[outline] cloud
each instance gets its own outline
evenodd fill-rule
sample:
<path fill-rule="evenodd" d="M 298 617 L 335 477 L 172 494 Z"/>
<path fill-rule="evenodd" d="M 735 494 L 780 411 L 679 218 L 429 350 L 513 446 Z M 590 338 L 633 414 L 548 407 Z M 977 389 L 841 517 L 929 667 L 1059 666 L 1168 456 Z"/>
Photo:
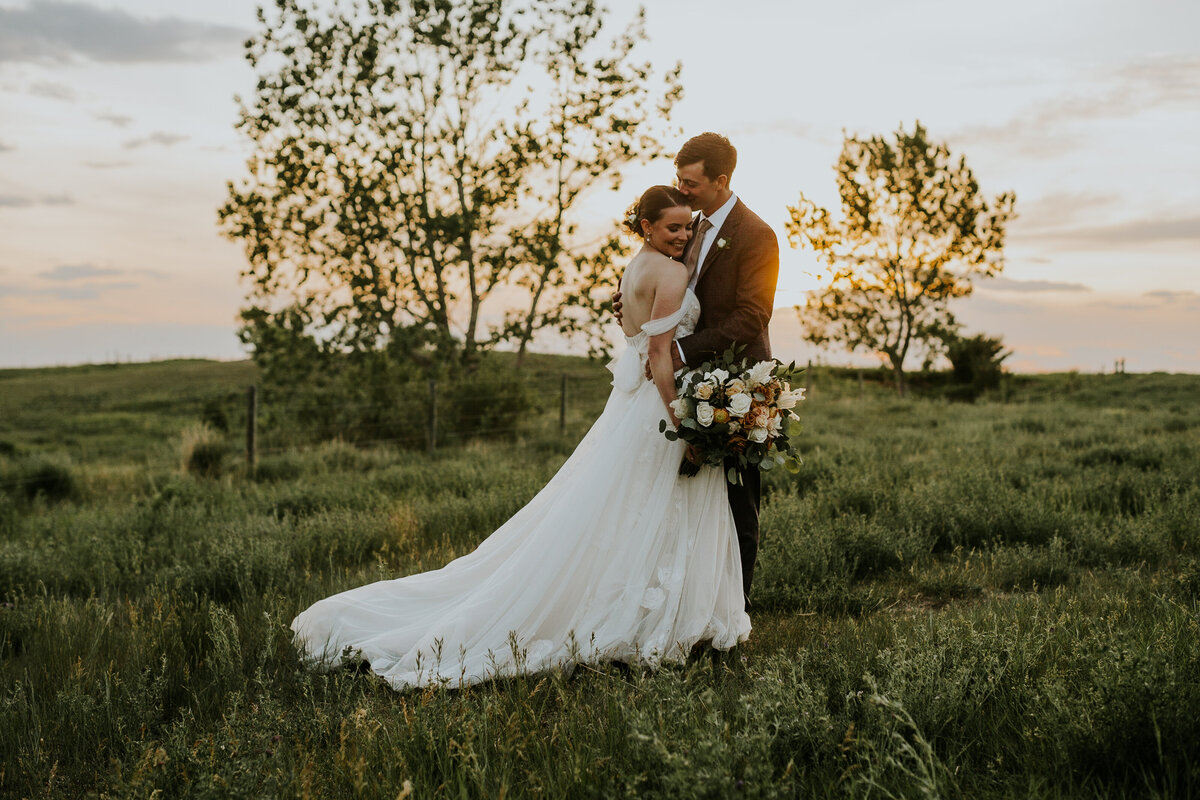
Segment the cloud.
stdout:
<path fill-rule="evenodd" d="M 1039 280 L 1021 280 L 996 277 L 979 283 L 979 289 L 1018 292 L 1088 292 L 1092 289 L 1084 284 Z"/>
<path fill-rule="evenodd" d="M 1145 292 L 1142 296 L 1158 301 L 1171 304 L 1182 304 L 1196 307 L 1200 307 L 1200 293 L 1192 291 L 1182 290 L 1156 290 Z"/>
<path fill-rule="evenodd" d="M 140 283 L 129 278 L 138 275 L 145 275 L 161 279 L 162 274 L 151 270 L 130 270 L 85 263 L 72 264 L 61 264 L 36 274 L 37 281 L 33 285 L 0 284 L 0 297 L 39 297 L 60 300 L 92 300 L 107 292 L 138 288 Z M 122 275 L 124 279 L 110 280 Z"/>
<path fill-rule="evenodd" d="M 1158 244 L 1200 244 L 1200 215 L 1172 219 L 1154 218 L 1138 219 L 1104 225 L 1070 228 L 1022 233 L 1021 239 L 1053 242 L 1061 249 L 1082 250 L 1103 249 L 1132 245 L 1144 246 Z"/>
<path fill-rule="evenodd" d="M 142 147 L 148 144 L 157 144 L 168 147 L 187 140 L 189 136 L 165 132 L 154 132 L 145 137 L 130 139 L 123 143 L 124 149 L 134 149 Z"/>
<path fill-rule="evenodd" d="M 151 18 L 135 16 L 119 9 L 103 8 L 80 2 L 60 2 L 56 0 L 34 0 L 27 7 L 0 8 L 0 62 L 7 61 L 66 63 L 80 59 L 121 63 L 199 61 L 212 60 L 237 49 L 247 32 L 237 28 L 170 17 Z"/>
<path fill-rule="evenodd" d="M 48 81 L 40 81 L 30 85 L 28 90 L 30 94 L 35 96 L 68 102 L 73 102 L 78 99 L 78 95 L 74 88 L 65 84 Z"/>
<path fill-rule="evenodd" d="M 1019 214 L 1012 227 L 1023 230 L 1032 229 L 1053 229 L 1076 223 L 1083 219 L 1092 219 L 1099 211 L 1117 206 L 1121 199 L 1117 194 L 1086 191 L 1077 192 L 1052 192 L 1032 201 L 1018 203 Z"/>
<path fill-rule="evenodd" d="M 1092 371 L 1102 368 L 1111 369 L 1114 359 L 1125 358 L 1130 371 L 1200 372 L 1200 349 L 1185 356 L 1169 352 L 1169 345 L 1200 341 L 1200 314 L 1184 303 L 1169 303 L 1138 295 L 1075 295 L 1076 302 L 1071 303 L 1065 298 L 1052 304 L 1038 305 L 1036 296 L 1006 296 L 995 293 L 978 293 L 956 304 L 955 314 L 968 330 L 1000 335 L 1016 354 L 1008 364 L 1009 368 L 1035 371 L 1077 369 Z"/>
<path fill-rule="evenodd" d="M 1128 62 L 1118 67 L 1085 77 L 1091 88 L 1083 92 L 1067 94 L 1037 103 L 1023 110 L 1011 120 L 997 125 L 977 125 L 964 128 L 952 138 L 970 143 L 1006 148 L 1028 158 L 1051 158 L 1065 154 L 1082 145 L 1087 135 L 1087 125 L 1077 125 L 1097 120 L 1129 118 L 1148 110 L 1169 107 L 1194 108 L 1200 101 L 1200 55 L 1171 54 Z"/>
<path fill-rule="evenodd" d="M 119 114 L 112 112 L 101 112 L 92 114 L 95 119 L 111 124 L 119 128 L 124 128 L 133 122 L 133 118 L 127 115 Z"/>
<path fill-rule="evenodd" d="M 60 265 L 48 270 L 39 273 L 40 277 L 55 281 L 70 281 L 122 274 L 121 270 L 108 267 L 98 267 L 87 263 L 74 265 Z"/>
<path fill-rule="evenodd" d="M 70 196 L 63 194 L 34 197 L 6 194 L 0 194 L 0 207 L 19 208 L 25 208 L 37 205 L 48 205 L 52 206 L 73 205 L 75 201 Z"/>
<path fill-rule="evenodd" d="M 127 289 L 136 288 L 137 284 L 131 281 L 120 281 L 103 283 L 93 282 L 46 287 L 29 287 L 0 284 L 0 297 L 49 297 L 60 300 L 90 300 L 98 298 L 101 293 L 116 289 Z"/>
<path fill-rule="evenodd" d="M 126 160 L 106 161 L 94 161 L 91 160 L 82 162 L 84 166 L 93 169 L 108 169 L 121 168 L 131 166 L 134 162 Z"/>

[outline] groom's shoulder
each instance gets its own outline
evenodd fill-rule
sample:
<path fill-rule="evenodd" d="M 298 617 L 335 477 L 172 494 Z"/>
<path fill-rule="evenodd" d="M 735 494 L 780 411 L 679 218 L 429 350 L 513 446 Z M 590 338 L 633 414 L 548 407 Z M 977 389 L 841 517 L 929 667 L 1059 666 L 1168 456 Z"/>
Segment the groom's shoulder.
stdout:
<path fill-rule="evenodd" d="M 776 237 L 774 230 L 753 211 L 739 198 L 734 208 L 740 211 L 740 225 L 774 241 Z"/>

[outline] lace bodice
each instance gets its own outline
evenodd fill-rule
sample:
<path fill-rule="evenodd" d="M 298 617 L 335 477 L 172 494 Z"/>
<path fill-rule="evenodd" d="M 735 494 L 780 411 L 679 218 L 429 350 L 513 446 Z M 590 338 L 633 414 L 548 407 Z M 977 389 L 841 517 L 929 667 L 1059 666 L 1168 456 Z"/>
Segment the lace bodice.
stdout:
<path fill-rule="evenodd" d="M 614 376 L 613 387 L 627 391 L 635 391 L 645 380 L 644 376 L 650 337 L 661 334 L 675 328 L 674 338 L 678 339 L 694 332 L 700 313 L 700 304 L 694 292 L 689 288 L 685 292 L 683 301 L 679 309 L 667 317 L 651 320 L 643 324 L 639 333 L 633 336 L 626 336 L 626 350 L 607 365 Z"/>

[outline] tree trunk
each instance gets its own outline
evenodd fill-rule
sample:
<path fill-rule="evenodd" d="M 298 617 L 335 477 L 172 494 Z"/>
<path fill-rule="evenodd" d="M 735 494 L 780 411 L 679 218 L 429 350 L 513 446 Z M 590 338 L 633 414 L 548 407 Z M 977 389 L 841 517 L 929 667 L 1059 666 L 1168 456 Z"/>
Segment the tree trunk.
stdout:
<path fill-rule="evenodd" d="M 905 397 L 905 388 L 903 367 L 903 363 L 894 357 L 891 357 L 894 379 L 897 392 L 900 397 Z"/>

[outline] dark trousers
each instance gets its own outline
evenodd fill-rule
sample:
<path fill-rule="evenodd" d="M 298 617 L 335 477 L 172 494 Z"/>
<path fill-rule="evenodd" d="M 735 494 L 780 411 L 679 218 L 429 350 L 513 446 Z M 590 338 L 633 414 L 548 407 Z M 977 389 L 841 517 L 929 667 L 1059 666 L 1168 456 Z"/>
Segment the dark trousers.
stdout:
<path fill-rule="evenodd" d="M 750 606 L 749 595 L 758 548 L 759 532 L 759 512 L 761 489 L 761 474 L 758 468 L 752 467 L 746 470 L 739 470 L 741 485 L 727 484 L 728 497 L 735 523 L 741 557 L 743 577 L 743 589 L 747 611 Z M 724 467 L 726 472 L 737 463 L 733 460 L 726 460 Z"/>

